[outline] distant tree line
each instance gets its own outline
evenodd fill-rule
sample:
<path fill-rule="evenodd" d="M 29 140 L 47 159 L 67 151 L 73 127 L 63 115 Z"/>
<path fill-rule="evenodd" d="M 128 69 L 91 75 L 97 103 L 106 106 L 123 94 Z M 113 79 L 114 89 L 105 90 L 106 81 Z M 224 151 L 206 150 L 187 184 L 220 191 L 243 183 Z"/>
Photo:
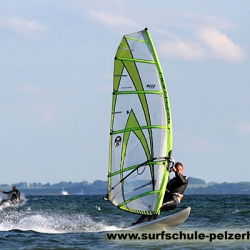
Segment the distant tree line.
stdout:
<path fill-rule="evenodd" d="M 77 182 L 73 182 L 69 181 L 69 182 L 62 181 L 58 183 L 52 184 L 49 183 L 43 184 L 39 182 L 28 183 L 26 182 L 13 183 L 12 185 L 5 184 L 0 184 L 0 188 L 8 188 L 12 186 L 13 185 L 15 185 L 19 188 L 66 188 L 75 188 L 79 187 L 90 186 L 96 188 L 103 188 L 103 187 L 107 188 L 107 181 L 97 180 L 92 183 L 86 182 L 88 181 Z M 196 185 L 200 184 L 201 185 L 205 185 L 206 183 L 204 180 L 196 178 L 190 177 L 189 178 L 189 184 L 193 184 Z"/>
<path fill-rule="evenodd" d="M 28 184 L 27 182 L 13 183 L 11 186 L 7 184 L 0 184 L 0 189 L 5 190 L 10 190 L 12 185 L 16 185 L 20 191 L 27 195 L 59 195 L 62 190 L 66 190 L 70 195 L 82 194 L 87 195 L 104 195 L 107 191 L 107 181 L 97 180 L 92 183 L 86 181 L 78 182 L 68 182 L 62 181 L 58 183 L 52 184 L 48 183 L 44 184 L 34 182 Z M 250 194 L 250 182 L 228 183 L 227 182 L 221 183 L 207 183 L 203 180 L 197 178 L 189 177 L 189 184 L 184 194 Z"/>
<path fill-rule="evenodd" d="M 93 194 L 103 194 L 106 192 L 107 186 L 107 181 L 106 181 L 97 180 L 92 183 L 86 182 L 88 181 L 78 182 L 67 182 L 63 181 L 58 183 L 52 184 L 48 183 L 44 184 L 34 182 L 34 183 L 21 182 L 17 183 L 13 183 L 12 185 L 4 184 L 0 184 L 0 189 L 4 190 L 8 190 L 11 189 L 11 186 L 16 185 L 18 189 L 22 192 L 27 195 L 40 195 L 44 194 L 53 195 L 59 195 L 62 190 L 66 190 L 69 194 L 86 194 L 84 195 Z"/>
<path fill-rule="evenodd" d="M 14 185 L 15 185 L 19 188 L 65 188 L 80 187 L 87 186 L 100 187 L 105 185 L 106 187 L 107 183 L 106 181 L 97 180 L 92 183 L 86 182 L 88 181 L 78 182 L 73 182 L 69 181 L 69 182 L 62 181 L 58 183 L 52 184 L 48 183 L 44 184 L 35 182 L 31 183 L 24 182 L 14 183 L 10 185 L 6 184 L 0 184 L 0 187 L 3 188 L 8 188 Z"/>
<path fill-rule="evenodd" d="M 206 185 L 208 186 L 202 187 L 200 186 L 196 188 L 187 188 L 186 194 L 250 194 L 250 182 L 246 182 L 230 183 L 225 182 L 223 183 L 213 183 Z"/>

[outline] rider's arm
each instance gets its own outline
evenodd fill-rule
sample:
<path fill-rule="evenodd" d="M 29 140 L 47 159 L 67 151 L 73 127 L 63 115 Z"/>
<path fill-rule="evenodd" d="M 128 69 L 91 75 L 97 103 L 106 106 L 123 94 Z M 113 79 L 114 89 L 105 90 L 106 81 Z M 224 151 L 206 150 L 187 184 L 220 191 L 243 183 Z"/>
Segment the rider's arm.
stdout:
<path fill-rule="evenodd" d="M 186 176 L 180 175 L 178 171 L 175 172 L 175 177 L 183 184 L 187 184 L 188 182 L 188 178 L 184 177 Z"/>

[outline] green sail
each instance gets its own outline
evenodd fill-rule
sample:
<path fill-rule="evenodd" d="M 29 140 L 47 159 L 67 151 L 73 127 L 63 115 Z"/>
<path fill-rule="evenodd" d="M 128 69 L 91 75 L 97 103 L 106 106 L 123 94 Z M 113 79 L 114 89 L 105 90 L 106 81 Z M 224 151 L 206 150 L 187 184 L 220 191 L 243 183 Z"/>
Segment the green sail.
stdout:
<path fill-rule="evenodd" d="M 170 106 L 166 85 L 159 60 L 150 35 L 148 30 L 147 29 L 124 36 L 121 41 L 116 53 L 114 63 L 113 90 L 110 132 L 109 159 L 108 170 L 108 193 L 106 198 L 116 206 L 121 209 L 129 212 L 141 214 L 159 214 L 169 174 L 167 170 L 167 161 L 166 157 L 171 156 L 172 148 L 172 124 Z"/>

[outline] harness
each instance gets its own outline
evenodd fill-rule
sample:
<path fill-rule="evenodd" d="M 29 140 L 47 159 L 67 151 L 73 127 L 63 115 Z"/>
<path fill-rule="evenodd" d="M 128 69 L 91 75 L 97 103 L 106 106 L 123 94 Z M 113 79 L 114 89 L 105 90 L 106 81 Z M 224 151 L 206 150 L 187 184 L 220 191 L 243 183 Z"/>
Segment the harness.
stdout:
<path fill-rule="evenodd" d="M 173 197 L 176 202 L 176 205 L 179 205 L 183 197 L 183 195 L 178 193 L 173 193 Z"/>

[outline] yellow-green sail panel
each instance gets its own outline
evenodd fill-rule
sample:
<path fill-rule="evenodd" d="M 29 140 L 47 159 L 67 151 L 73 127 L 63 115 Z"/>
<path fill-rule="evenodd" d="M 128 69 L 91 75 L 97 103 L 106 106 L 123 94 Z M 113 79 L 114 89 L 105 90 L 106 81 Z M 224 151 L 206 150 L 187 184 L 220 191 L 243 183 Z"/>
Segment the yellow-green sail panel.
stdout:
<path fill-rule="evenodd" d="M 146 29 L 141 31 L 124 36 L 116 52 L 114 63 L 113 92 L 110 132 L 109 159 L 108 172 L 108 193 L 106 198 L 119 208 L 131 212 L 141 214 L 159 214 L 168 178 L 169 173 L 166 168 L 167 162 L 166 158 L 172 150 L 172 125 L 169 100 L 166 86 L 161 67 L 149 31 Z"/>

